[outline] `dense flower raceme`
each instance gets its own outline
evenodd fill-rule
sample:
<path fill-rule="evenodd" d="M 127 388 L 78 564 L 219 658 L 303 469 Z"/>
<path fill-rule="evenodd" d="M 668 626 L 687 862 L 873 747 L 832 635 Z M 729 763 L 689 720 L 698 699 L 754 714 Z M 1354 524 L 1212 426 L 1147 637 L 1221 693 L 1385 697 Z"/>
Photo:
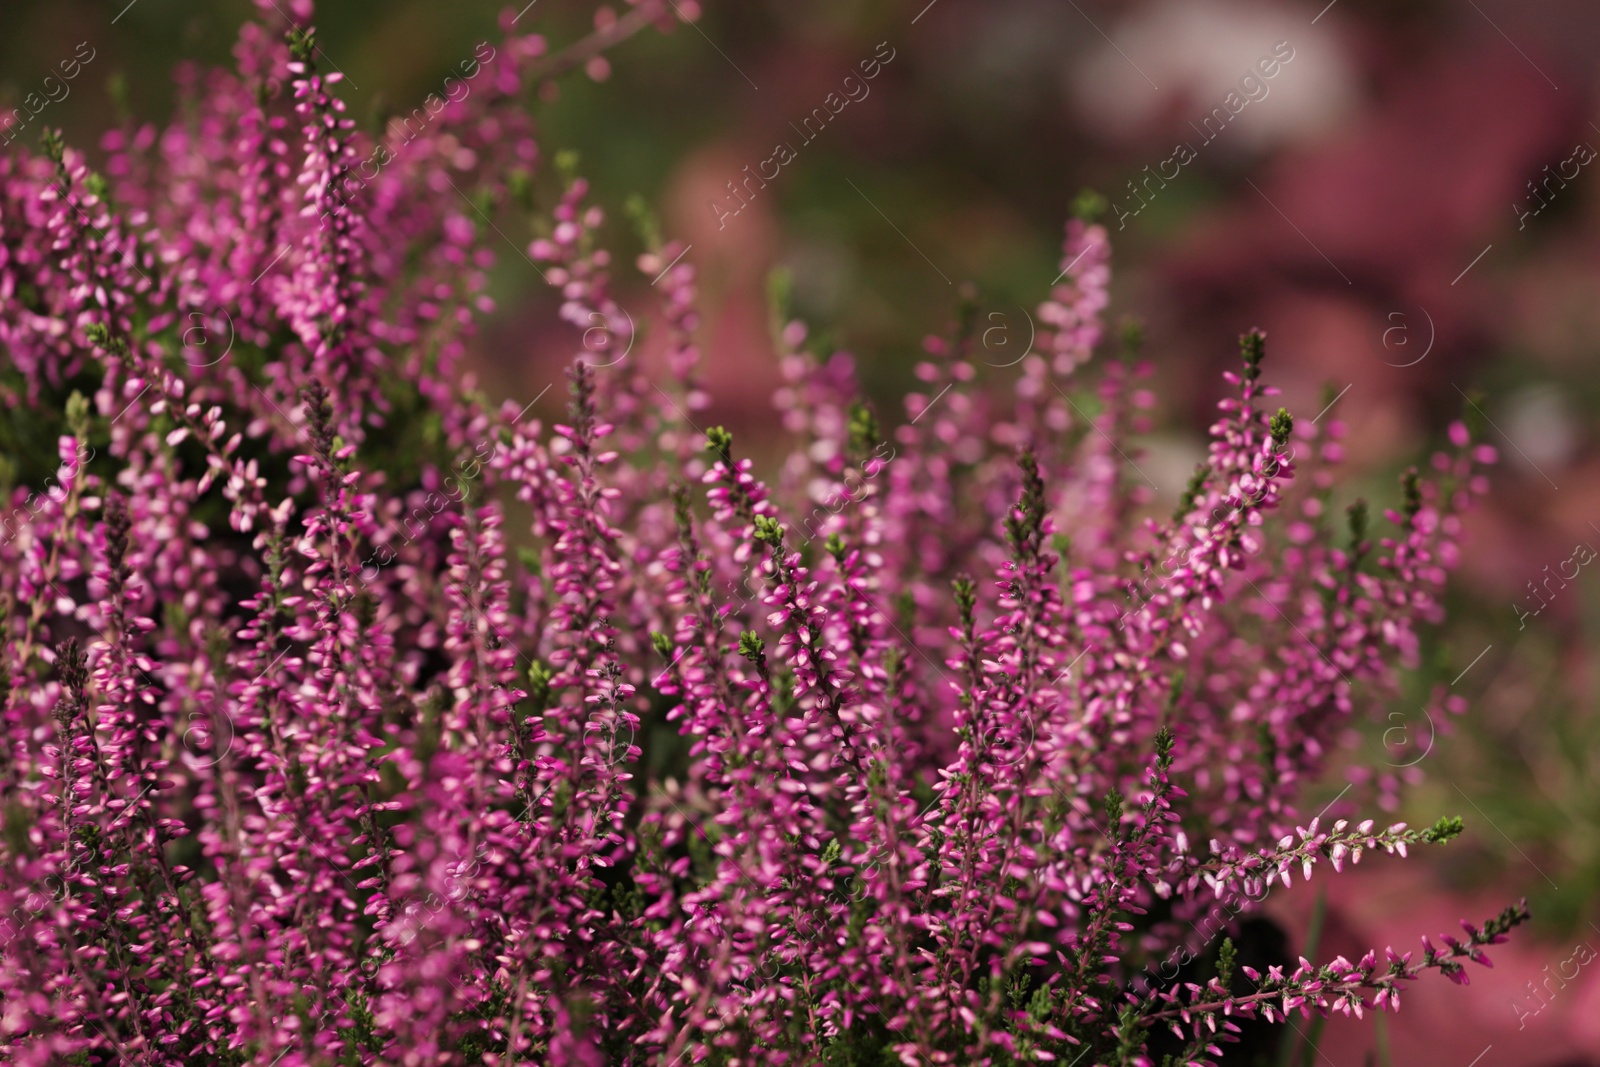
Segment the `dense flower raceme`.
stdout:
<path fill-rule="evenodd" d="M 112 131 L 99 172 L 52 134 L 41 153 L 0 159 L 0 366 L 9 426 L 0 662 L 0 1052 L 9 1063 L 811 1063 L 1212 1062 L 1243 1020 L 1398 1007 L 1402 986 L 1428 969 L 1456 978 L 1526 914 L 1520 907 L 1422 952 L 1255 968 L 1200 922 L 1249 907 L 1268 887 L 1460 832 L 1449 818 L 1425 830 L 1301 814 L 1297 801 L 1355 715 L 1377 706 L 1418 651 L 1489 452 L 1457 425 L 1432 481 L 1409 476 L 1388 537 L 1369 536 L 1364 504 L 1332 520 L 1340 424 L 1300 425 L 1267 403 L 1261 334 L 1247 334 L 1203 463 L 1171 518 L 1159 522 L 1128 455 L 1151 402 L 1137 360 L 1100 351 L 1110 259 L 1101 226 L 1072 221 L 1042 340 L 1001 391 L 978 384 L 971 315 L 928 343 L 918 391 L 889 430 L 858 400 L 847 355 L 814 352 L 800 321 L 779 317 L 782 420 L 800 444 L 771 487 L 726 431 L 694 425 L 708 398 L 696 370 L 695 270 L 680 246 L 652 240 L 637 266 L 662 294 L 663 345 L 635 350 L 583 181 L 545 175 L 520 102 L 531 87 L 622 36 L 611 19 L 569 60 L 529 34 L 479 48 L 475 88 L 376 145 L 354 129 L 307 33 L 266 0 L 237 45 L 238 72 L 185 72 L 185 117 L 173 128 Z M 569 419 L 556 427 L 486 401 L 456 374 L 499 234 L 490 217 L 530 211 L 538 260 L 576 330 Z M 623 18 L 631 28 L 673 17 L 646 0 Z"/>

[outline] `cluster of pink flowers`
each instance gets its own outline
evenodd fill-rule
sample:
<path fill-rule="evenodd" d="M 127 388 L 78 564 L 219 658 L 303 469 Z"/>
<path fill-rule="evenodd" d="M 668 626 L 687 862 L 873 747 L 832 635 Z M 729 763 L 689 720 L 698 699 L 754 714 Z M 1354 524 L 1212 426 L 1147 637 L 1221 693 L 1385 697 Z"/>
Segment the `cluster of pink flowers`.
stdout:
<path fill-rule="evenodd" d="M 1450 818 L 1424 830 L 1302 817 L 1300 800 L 1354 717 L 1374 711 L 1417 653 L 1490 451 L 1457 426 L 1431 480 L 1408 476 L 1388 537 L 1369 537 L 1365 505 L 1332 519 L 1340 430 L 1267 410 L 1261 334 L 1247 334 L 1204 460 L 1171 518 L 1159 519 L 1129 457 L 1151 404 L 1136 353 L 1102 351 L 1110 256 L 1103 227 L 1074 220 L 1040 342 L 1006 391 L 982 387 L 971 314 L 929 342 L 903 417 L 880 420 L 859 398 L 848 355 L 813 351 L 801 322 L 779 315 L 784 427 L 798 444 L 772 487 L 727 431 L 696 425 L 709 403 L 697 369 L 695 270 L 678 245 L 652 241 L 637 265 L 659 294 L 665 344 L 647 361 L 614 295 L 602 213 L 574 175 L 545 176 L 522 102 L 534 83 L 598 54 L 590 42 L 566 60 L 512 25 L 476 91 L 449 101 L 369 179 L 348 180 L 375 146 L 345 118 L 335 75 L 320 74 L 308 3 L 261 0 L 229 71 L 186 71 L 183 118 L 105 135 L 99 169 L 57 137 L 0 165 L 0 400 L 59 444 L 18 464 L 0 567 L 0 1057 L 13 1064 L 1155 1063 L 1212 1063 L 1241 1020 L 1398 1007 L 1402 986 L 1430 968 L 1456 978 L 1527 913 L 1520 907 L 1418 954 L 1251 968 L 1227 940 L 1197 939 L 1197 919 L 1283 882 L 1461 832 Z M 556 426 L 483 398 L 460 373 L 505 215 L 522 209 L 542 236 L 530 244 L 574 329 L 569 418 Z M 597 39 L 676 17 L 668 4 L 643 0 Z"/>

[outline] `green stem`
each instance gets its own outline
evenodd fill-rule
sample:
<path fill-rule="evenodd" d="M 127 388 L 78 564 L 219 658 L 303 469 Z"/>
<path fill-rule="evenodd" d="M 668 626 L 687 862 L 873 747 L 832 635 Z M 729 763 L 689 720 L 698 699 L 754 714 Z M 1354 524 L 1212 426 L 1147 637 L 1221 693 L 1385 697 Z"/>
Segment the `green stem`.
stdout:
<path fill-rule="evenodd" d="M 1318 891 L 1306 937 L 1303 955 L 1308 959 L 1315 959 L 1326 915 L 1326 886 Z M 1292 1067 L 1296 1042 L 1293 1031 L 1286 1026 L 1282 1031 L 1283 1035 L 1277 1060 L 1277 1067 Z M 1307 1036 L 1303 1063 L 1309 1064 L 1314 1061 L 1324 1019 L 1320 1015 L 1313 1025 L 1311 1033 Z"/>

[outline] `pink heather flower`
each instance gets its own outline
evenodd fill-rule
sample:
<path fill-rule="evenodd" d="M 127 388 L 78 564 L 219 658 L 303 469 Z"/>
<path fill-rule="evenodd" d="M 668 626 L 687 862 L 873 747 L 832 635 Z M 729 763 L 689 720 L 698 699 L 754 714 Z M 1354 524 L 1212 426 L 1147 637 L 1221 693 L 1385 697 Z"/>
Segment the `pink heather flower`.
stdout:
<path fill-rule="evenodd" d="M 348 119 L 339 77 L 319 69 L 308 0 L 261 1 L 235 47 L 235 70 L 183 72 L 184 120 L 109 133 L 98 163 L 59 140 L 0 159 L 0 335 L 16 387 L 8 399 L 61 432 L 6 504 L 0 554 L 0 1055 L 7 1063 L 493 1064 L 927 1062 L 1215 1063 L 1244 1020 L 1399 1009 L 1401 989 L 1430 969 L 1459 982 L 1527 913 L 1521 905 L 1412 953 L 1251 968 L 1212 933 L 1282 885 L 1461 833 L 1449 817 L 1423 829 L 1304 815 L 1303 798 L 1354 719 L 1377 716 L 1442 611 L 1442 588 L 1491 451 L 1454 425 L 1428 480 L 1410 472 L 1380 534 L 1359 502 L 1345 531 L 1330 521 L 1343 425 L 1301 425 L 1271 404 L 1260 332 L 1245 335 L 1200 467 L 1171 515 L 1156 515 L 1128 466 L 1151 404 L 1148 367 L 1103 358 L 1110 257 L 1105 228 L 1076 219 L 1013 390 L 992 389 L 972 322 L 929 336 L 904 408 L 880 415 L 861 399 L 850 354 L 820 350 L 805 325 L 778 308 L 779 425 L 795 447 L 770 473 L 699 416 L 710 402 L 700 379 L 696 274 L 681 242 L 650 234 L 635 266 L 661 299 L 655 345 L 617 299 L 601 210 L 570 172 L 550 204 L 524 96 L 573 64 L 604 77 L 598 47 L 699 12 L 696 4 L 638 0 L 567 54 L 514 27 L 459 68 L 470 89 L 372 137 Z M 511 401 L 494 408 L 456 370 L 482 314 L 499 235 L 484 219 L 534 204 L 530 254 L 558 293 L 573 352 L 568 415 L 551 426 Z M 1398 783 L 1380 781 L 1345 803 L 1389 804 Z"/>

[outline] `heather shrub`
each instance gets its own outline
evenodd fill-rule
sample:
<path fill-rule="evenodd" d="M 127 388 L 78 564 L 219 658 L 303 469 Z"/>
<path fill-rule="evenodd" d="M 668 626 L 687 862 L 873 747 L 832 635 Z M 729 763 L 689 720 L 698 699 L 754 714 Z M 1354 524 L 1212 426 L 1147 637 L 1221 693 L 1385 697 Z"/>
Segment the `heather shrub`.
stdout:
<path fill-rule="evenodd" d="M 647 0 L 566 54 L 514 29 L 475 57 L 471 89 L 374 138 L 357 131 L 318 59 L 305 2 L 286 15 L 264 0 L 228 71 L 184 72 L 185 111 L 172 127 L 113 130 L 91 156 L 57 137 L 0 160 L 0 371 L 5 403 L 0 891 L 0 1049 L 13 1064 L 839 1063 L 1215 1063 L 1243 1026 L 1317 1013 L 1398 1010 L 1402 988 L 1430 969 L 1457 981 L 1527 913 L 1521 906 L 1418 951 L 1257 968 L 1223 935 L 1273 887 L 1460 834 L 1457 818 L 1422 829 L 1301 810 L 1351 720 L 1380 713 L 1431 624 L 1467 507 L 1493 454 L 1456 425 L 1429 478 L 1408 474 L 1380 534 L 1362 501 L 1338 514 L 1339 421 L 1294 420 L 1263 380 L 1265 337 L 1250 331 L 1222 389 L 1207 455 L 1172 513 L 1158 514 L 1135 457 L 1151 401 L 1135 337 L 1103 338 L 1110 247 L 1092 217 L 1070 221 L 1035 349 L 1002 381 L 978 358 L 971 307 L 927 342 L 918 391 L 880 415 L 861 399 L 849 355 L 817 346 L 777 292 L 778 412 L 794 451 L 769 473 L 703 415 L 693 261 L 654 237 L 636 265 L 661 305 L 646 324 L 616 303 L 601 211 L 570 164 L 545 167 L 523 103 L 528 89 L 674 10 Z M 567 416 L 557 425 L 483 396 L 461 372 L 505 219 L 521 215 L 573 336 Z"/>

